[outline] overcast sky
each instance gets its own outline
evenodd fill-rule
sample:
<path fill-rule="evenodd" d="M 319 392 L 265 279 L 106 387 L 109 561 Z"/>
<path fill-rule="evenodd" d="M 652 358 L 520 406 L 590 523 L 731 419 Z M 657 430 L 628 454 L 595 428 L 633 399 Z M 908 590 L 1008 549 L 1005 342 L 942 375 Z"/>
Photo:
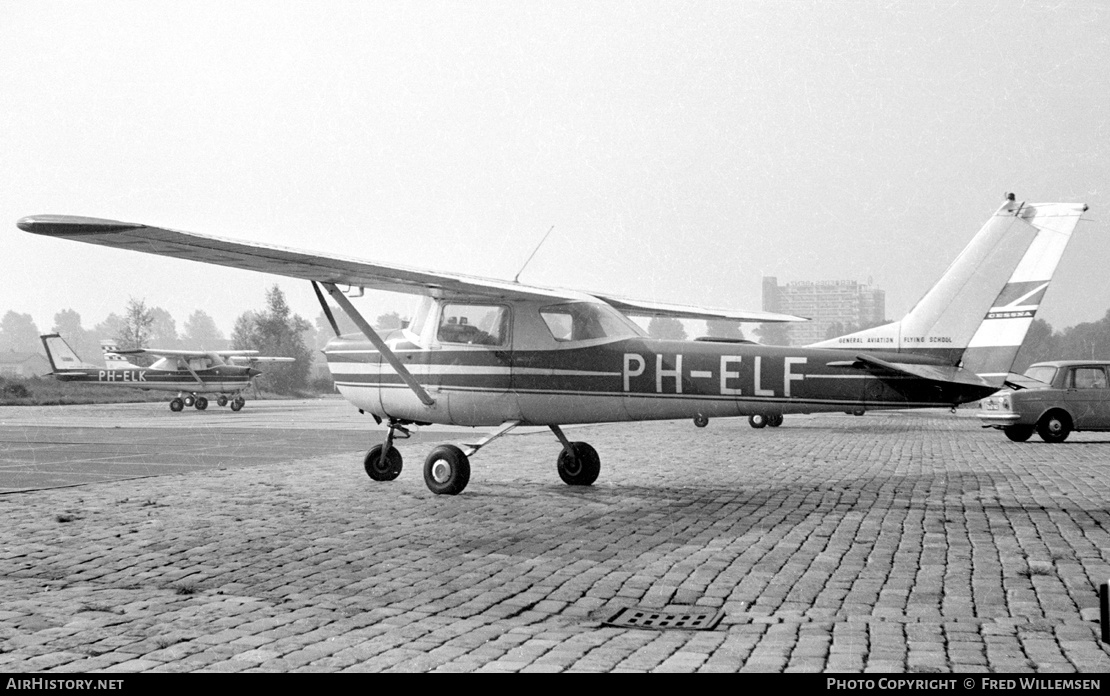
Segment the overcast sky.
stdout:
<path fill-rule="evenodd" d="M 135 298 L 170 311 L 180 328 L 195 307 L 209 312 L 226 334 L 241 311 L 263 306 L 265 288 L 279 281 L 295 311 L 312 320 L 320 313 L 309 283 L 39 237 L 14 227 L 21 216 L 51 212 L 102 217 L 433 269 L 511 280 L 549 227 L 555 230 L 521 276 L 521 281 L 704 306 L 760 309 L 762 275 L 791 280 L 871 279 L 887 292 L 887 316 L 897 320 L 928 288 L 1011 190 L 1028 202 L 1079 201 L 1090 205 L 1039 314 L 1057 328 L 1101 318 L 1110 307 L 1110 236 L 1110 5 L 1099 1 L 947 2 L 520 2 L 48 2 L 0 0 L 0 258 L 0 311 L 28 312 L 45 332 L 59 309 L 75 309 L 88 329 Z M 373 295 L 358 304 L 370 316 L 411 305 L 404 296 Z"/>

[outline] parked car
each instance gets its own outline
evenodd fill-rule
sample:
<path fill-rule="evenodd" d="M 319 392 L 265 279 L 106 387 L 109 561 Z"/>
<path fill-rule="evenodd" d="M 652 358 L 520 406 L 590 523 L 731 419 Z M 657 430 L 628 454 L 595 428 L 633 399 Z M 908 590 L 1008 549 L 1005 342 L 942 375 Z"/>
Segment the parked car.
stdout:
<path fill-rule="evenodd" d="M 1072 431 L 1110 431 L 1110 360 L 1096 360 L 1084 361 L 1070 360 L 1037 363 L 1029 367 L 1022 378 L 1008 380 L 1018 388 L 1003 390 L 981 401 L 979 416 L 985 427 L 1001 429 L 1011 441 L 1024 442 L 1035 432 L 1046 442 L 1055 443 L 1064 441 Z"/>

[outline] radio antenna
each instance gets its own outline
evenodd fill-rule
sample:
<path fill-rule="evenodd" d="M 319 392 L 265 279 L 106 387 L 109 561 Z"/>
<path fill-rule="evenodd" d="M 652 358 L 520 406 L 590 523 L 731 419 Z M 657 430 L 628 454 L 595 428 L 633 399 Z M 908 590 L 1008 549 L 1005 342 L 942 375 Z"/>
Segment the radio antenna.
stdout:
<path fill-rule="evenodd" d="M 553 224 L 540 241 L 524 263 L 512 281 L 515 283 L 519 282 L 519 277 L 525 268 L 548 237 L 555 226 Z"/>

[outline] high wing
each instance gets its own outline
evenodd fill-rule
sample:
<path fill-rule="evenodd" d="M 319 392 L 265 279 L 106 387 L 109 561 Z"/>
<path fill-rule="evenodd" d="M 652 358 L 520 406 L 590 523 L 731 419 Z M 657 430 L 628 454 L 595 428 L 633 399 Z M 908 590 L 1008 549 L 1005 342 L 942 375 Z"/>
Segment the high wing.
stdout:
<path fill-rule="evenodd" d="M 726 319 L 755 322 L 805 321 L 798 317 L 757 312 L 740 312 L 642 302 L 463 275 L 426 271 L 274 246 L 236 241 L 140 224 L 85 217 L 58 215 L 38 215 L 23 218 L 17 222 L 20 229 L 36 234 L 309 280 L 318 282 L 437 297 L 474 296 L 502 299 L 600 300 L 611 304 L 620 311 L 637 315 L 700 319 Z"/>
<path fill-rule="evenodd" d="M 268 356 L 233 355 L 229 356 L 229 363 L 235 364 L 246 363 L 252 365 L 259 363 L 294 362 L 296 358 L 290 357 Z"/>
<path fill-rule="evenodd" d="M 121 355 L 132 355 L 143 354 L 164 357 L 179 357 L 188 359 L 201 358 L 215 355 L 222 357 L 253 356 L 257 355 L 258 350 L 194 350 L 147 348 L 145 349 L 135 349 L 115 350 L 111 352 Z"/>

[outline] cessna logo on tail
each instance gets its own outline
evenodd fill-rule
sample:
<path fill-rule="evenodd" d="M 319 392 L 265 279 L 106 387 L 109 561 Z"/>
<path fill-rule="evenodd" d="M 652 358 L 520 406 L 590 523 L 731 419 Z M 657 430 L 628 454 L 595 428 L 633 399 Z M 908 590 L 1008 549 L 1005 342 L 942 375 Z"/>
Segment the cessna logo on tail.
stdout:
<path fill-rule="evenodd" d="M 1030 318 L 1034 316 L 1049 284 L 1048 282 L 1034 281 L 1008 283 L 986 316 L 989 319 Z"/>

